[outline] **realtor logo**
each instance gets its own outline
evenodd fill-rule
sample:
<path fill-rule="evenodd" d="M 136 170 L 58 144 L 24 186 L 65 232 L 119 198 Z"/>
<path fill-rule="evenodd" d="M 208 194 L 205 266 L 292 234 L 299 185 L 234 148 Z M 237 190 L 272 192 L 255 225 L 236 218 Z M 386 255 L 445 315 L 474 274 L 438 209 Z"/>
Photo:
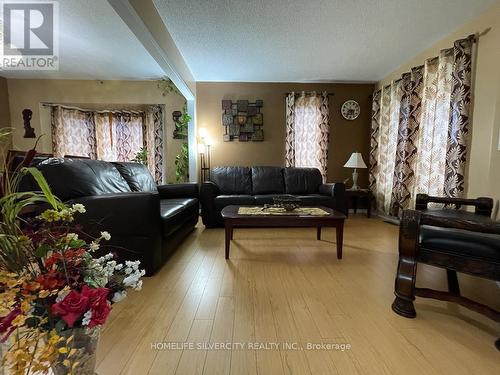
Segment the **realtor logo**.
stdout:
<path fill-rule="evenodd" d="M 0 19 L 2 23 L 0 65 L 1 70 L 58 70 L 58 20 L 59 10 L 57 1 L 36 1 L 14 0 L 0 1 L 1 7 L 1 15 Z"/>

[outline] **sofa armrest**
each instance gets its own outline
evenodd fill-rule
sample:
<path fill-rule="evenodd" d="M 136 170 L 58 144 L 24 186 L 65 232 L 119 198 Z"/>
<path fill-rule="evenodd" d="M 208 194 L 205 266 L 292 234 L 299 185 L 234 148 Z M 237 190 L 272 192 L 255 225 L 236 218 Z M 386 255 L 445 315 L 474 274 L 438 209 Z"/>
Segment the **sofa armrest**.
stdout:
<path fill-rule="evenodd" d="M 182 183 L 180 184 L 171 184 L 161 185 L 157 186 L 159 194 L 161 199 L 176 198 L 199 198 L 199 189 L 197 183 Z"/>
<path fill-rule="evenodd" d="M 345 214 L 347 213 L 347 209 L 345 191 L 345 183 L 326 183 L 319 186 L 319 194 L 327 196 L 334 197 L 335 199 L 335 209 Z"/>
<path fill-rule="evenodd" d="M 108 194 L 82 197 L 71 200 L 65 203 L 71 204 L 76 203 L 80 203 L 85 206 L 86 212 L 82 214 L 75 215 L 76 222 L 82 226 L 85 232 L 94 235 L 98 234 L 101 231 L 107 231 L 112 234 L 129 236 L 137 235 L 142 236 L 157 235 L 160 231 L 160 198 L 158 193 L 142 192 Z"/>
<path fill-rule="evenodd" d="M 220 193 L 220 189 L 215 183 L 207 181 L 208 182 L 203 182 L 200 188 L 200 195 L 201 213 L 203 222 L 205 226 L 210 227 L 216 226 L 216 223 L 219 219 L 220 214 L 218 214 L 216 209 L 214 200 Z"/>
<path fill-rule="evenodd" d="M 220 195 L 220 190 L 218 186 L 214 183 L 209 181 L 205 181 L 207 182 L 203 182 L 200 188 L 200 200 L 201 202 L 205 201 L 209 199 L 212 199 Z"/>

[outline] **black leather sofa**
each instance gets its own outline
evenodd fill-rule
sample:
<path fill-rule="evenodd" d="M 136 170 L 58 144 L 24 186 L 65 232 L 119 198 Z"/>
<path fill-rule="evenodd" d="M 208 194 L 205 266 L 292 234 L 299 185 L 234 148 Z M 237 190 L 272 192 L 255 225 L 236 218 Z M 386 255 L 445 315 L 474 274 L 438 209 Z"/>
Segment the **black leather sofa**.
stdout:
<path fill-rule="evenodd" d="M 99 236 L 100 231 L 108 231 L 112 236 L 100 253 L 115 252 L 120 260 L 139 260 L 149 276 L 161 267 L 176 247 L 194 228 L 199 218 L 199 191 L 197 183 L 187 184 L 156 185 L 147 167 L 139 163 L 123 162 L 111 163 L 97 160 L 77 159 L 48 159 L 35 165 L 43 174 L 55 195 L 68 204 L 81 203 L 86 206 L 86 213 L 77 215 L 78 224 L 82 225 L 83 232 L 88 233 L 93 236 Z M 22 190 L 33 190 L 35 182 L 27 180 L 22 182 Z"/>
<path fill-rule="evenodd" d="M 223 220 L 220 213 L 223 208 L 229 205 L 257 205 L 272 204 L 274 196 L 291 195 L 300 199 L 303 205 L 308 206 L 320 205 L 335 209 L 346 214 L 345 191 L 345 185 L 341 183 L 335 183 L 323 184 L 320 171 L 315 168 L 288 168 L 269 166 L 256 166 L 254 167 L 217 167 L 212 169 L 210 180 L 202 184 L 200 190 L 200 200 L 203 224 L 208 228 L 223 226 Z"/>

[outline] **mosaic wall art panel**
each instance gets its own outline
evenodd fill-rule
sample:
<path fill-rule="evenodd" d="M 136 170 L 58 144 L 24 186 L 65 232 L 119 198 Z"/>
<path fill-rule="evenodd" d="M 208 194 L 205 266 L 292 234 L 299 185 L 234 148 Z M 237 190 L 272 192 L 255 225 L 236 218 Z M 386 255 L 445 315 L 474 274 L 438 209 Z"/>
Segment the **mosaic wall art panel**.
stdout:
<path fill-rule="evenodd" d="M 247 100 L 239 100 L 235 101 L 229 100 L 222 100 L 222 123 L 224 130 L 223 140 L 226 142 L 234 141 L 238 140 L 239 142 L 258 141 L 264 141 L 263 122 L 263 115 L 261 112 L 263 105 L 263 100 L 257 100 L 254 102 L 250 102 Z"/>

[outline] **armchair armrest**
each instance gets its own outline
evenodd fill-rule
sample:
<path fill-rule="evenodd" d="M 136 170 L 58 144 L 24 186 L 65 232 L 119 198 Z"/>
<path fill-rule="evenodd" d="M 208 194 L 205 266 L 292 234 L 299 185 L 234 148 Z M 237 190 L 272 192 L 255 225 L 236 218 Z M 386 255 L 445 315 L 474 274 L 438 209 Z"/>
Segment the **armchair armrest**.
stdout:
<path fill-rule="evenodd" d="M 199 189 L 197 183 L 183 183 L 181 184 L 171 184 L 161 185 L 157 186 L 159 194 L 161 199 L 176 198 L 199 198 Z"/>
<path fill-rule="evenodd" d="M 420 225 L 427 225 L 447 228 L 464 230 L 489 234 L 495 234 L 500 235 L 500 223 L 482 215 L 464 211 L 446 210 L 440 210 L 435 212 L 431 211 L 427 212 L 422 212 L 420 218 Z"/>
<path fill-rule="evenodd" d="M 416 202 L 415 209 L 420 211 L 428 209 L 428 203 L 437 203 L 447 205 L 454 205 L 458 210 L 463 206 L 475 206 L 475 213 L 481 215 L 490 217 L 492 212 L 493 206 L 493 199 L 486 197 L 480 197 L 476 199 L 455 198 L 445 197 L 440 197 L 430 196 L 426 194 L 417 194 L 416 198 Z"/>
<path fill-rule="evenodd" d="M 347 213 L 347 209 L 345 193 L 345 183 L 326 183 L 319 186 L 319 194 L 327 196 L 335 197 L 335 209 L 343 213 Z"/>

